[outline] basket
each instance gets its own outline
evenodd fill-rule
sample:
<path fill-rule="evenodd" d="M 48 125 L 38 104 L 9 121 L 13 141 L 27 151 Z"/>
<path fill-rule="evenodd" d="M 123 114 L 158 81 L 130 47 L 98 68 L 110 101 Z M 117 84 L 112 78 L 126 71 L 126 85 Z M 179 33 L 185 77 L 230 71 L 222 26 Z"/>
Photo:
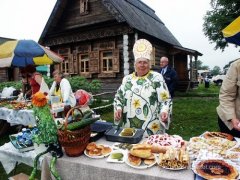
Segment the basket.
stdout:
<path fill-rule="evenodd" d="M 73 157 L 80 156 L 84 151 L 89 141 L 91 133 L 90 125 L 87 126 L 82 129 L 80 129 L 73 131 L 69 131 L 67 130 L 68 120 L 69 115 L 72 114 L 75 109 L 79 111 L 82 116 L 83 116 L 83 114 L 79 106 L 76 107 L 72 108 L 68 111 L 68 112 L 65 118 L 65 121 L 64 126 L 65 126 L 64 130 L 58 130 L 58 138 L 60 143 L 64 149 L 66 154 L 71 157 Z M 79 119 L 75 119 L 74 121 L 79 121 Z"/>

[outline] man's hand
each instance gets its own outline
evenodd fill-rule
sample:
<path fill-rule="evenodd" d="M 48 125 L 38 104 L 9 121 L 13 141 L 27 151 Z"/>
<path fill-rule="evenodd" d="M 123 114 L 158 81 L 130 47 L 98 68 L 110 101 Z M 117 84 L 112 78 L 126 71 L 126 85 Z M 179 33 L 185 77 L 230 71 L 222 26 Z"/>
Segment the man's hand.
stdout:
<path fill-rule="evenodd" d="M 166 112 L 162 112 L 160 115 L 162 121 L 166 123 L 168 119 L 168 113 Z"/>
<path fill-rule="evenodd" d="M 240 120 L 236 118 L 233 118 L 231 121 L 234 129 L 238 130 L 239 132 L 240 130 Z"/>

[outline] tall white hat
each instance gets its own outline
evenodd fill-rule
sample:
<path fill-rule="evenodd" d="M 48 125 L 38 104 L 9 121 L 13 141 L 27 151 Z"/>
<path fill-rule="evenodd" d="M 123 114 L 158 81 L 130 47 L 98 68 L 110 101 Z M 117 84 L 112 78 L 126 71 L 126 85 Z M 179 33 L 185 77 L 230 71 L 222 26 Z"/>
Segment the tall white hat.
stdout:
<path fill-rule="evenodd" d="M 136 41 L 133 47 L 133 51 L 135 59 L 135 61 L 140 58 L 144 58 L 149 60 L 151 59 L 152 47 L 151 43 L 148 40 L 144 39 L 140 39 Z"/>

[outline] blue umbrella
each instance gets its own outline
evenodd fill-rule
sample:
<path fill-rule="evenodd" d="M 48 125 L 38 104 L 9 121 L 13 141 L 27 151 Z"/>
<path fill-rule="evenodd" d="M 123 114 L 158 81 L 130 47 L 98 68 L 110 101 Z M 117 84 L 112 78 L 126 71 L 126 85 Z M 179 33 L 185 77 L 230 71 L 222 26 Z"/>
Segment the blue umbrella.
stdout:
<path fill-rule="evenodd" d="M 58 55 L 52 51 L 42 46 L 36 42 L 32 40 L 16 40 L 12 41 L 7 41 L 1 44 L 0 47 L 0 67 L 8 67 L 13 66 L 20 67 L 24 67 L 28 65 L 44 65 L 62 62 L 64 58 Z"/>

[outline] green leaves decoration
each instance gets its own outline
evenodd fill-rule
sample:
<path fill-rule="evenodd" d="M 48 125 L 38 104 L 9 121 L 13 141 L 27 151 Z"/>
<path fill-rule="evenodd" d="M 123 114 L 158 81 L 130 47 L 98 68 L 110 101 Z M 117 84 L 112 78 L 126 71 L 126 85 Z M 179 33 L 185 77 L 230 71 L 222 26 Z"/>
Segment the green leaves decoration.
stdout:
<path fill-rule="evenodd" d="M 127 82 L 125 85 L 124 89 L 125 91 L 130 90 L 131 90 L 132 86 L 132 83 L 131 82 Z"/>
<path fill-rule="evenodd" d="M 144 121 L 139 119 L 136 117 L 132 118 L 129 118 L 130 126 L 130 127 L 141 128 L 142 128 L 142 126 L 144 122 Z"/>
<path fill-rule="evenodd" d="M 144 82 L 146 80 L 141 78 L 137 80 L 137 84 L 140 85 L 142 85 Z"/>
<path fill-rule="evenodd" d="M 151 105 L 155 105 L 155 104 L 157 101 L 156 102 L 157 98 L 157 93 L 156 92 L 152 92 L 151 96 L 149 97 L 150 107 Z"/>
<path fill-rule="evenodd" d="M 149 109 L 146 103 L 143 107 L 143 113 L 146 118 L 148 114 L 149 113 Z"/>
<path fill-rule="evenodd" d="M 146 130 L 148 135 L 149 135 L 149 136 L 154 134 L 151 130 L 147 128 Z"/>
<path fill-rule="evenodd" d="M 161 86 L 160 82 L 154 82 L 152 83 L 153 89 L 155 89 L 161 87 Z"/>

